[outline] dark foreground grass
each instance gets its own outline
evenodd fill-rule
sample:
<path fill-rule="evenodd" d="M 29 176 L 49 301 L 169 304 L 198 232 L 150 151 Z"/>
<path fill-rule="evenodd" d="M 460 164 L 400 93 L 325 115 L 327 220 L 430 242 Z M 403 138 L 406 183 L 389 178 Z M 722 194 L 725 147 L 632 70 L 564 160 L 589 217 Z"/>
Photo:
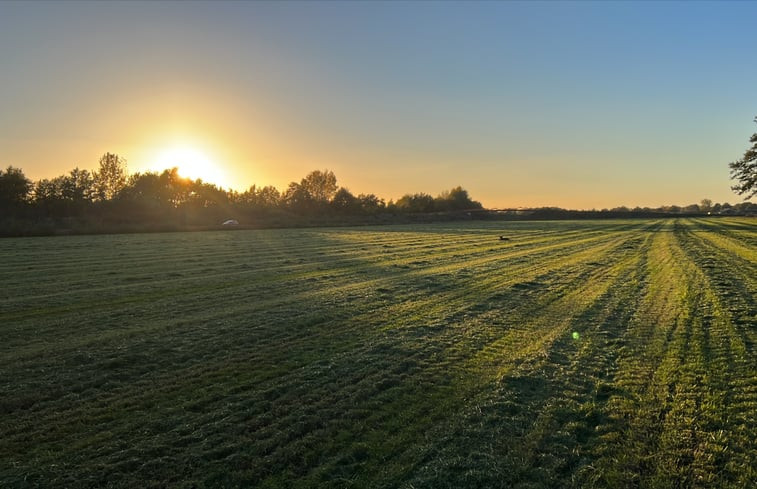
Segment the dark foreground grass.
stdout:
<path fill-rule="evenodd" d="M 757 227 L 753 218 L 687 220 L 445 224 L 408 227 L 218 232 L 17 239 L 0 240 L 0 487 L 651 487 L 752 487 L 757 485 Z"/>

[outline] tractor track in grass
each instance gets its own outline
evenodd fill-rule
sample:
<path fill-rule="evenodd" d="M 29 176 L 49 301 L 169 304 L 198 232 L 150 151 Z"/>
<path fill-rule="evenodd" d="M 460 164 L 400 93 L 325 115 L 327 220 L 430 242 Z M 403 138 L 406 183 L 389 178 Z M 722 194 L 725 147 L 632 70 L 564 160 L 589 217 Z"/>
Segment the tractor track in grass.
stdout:
<path fill-rule="evenodd" d="M 702 349 L 695 367 L 695 383 L 699 390 L 692 396 L 696 409 L 693 415 L 695 431 L 691 436 L 698 442 L 693 460 L 705 459 L 703 468 L 695 463 L 693 473 L 687 475 L 695 482 L 691 485 L 705 487 L 723 481 L 736 485 L 751 486 L 757 484 L 757 471 L 754 470 L 757 450 L 757 427 L 754 421 L 755 408 L 757 404 L 757 368 L 754 362 L 757 309 L 755 298 L 757 291 L 757 268 L 755 261 L 745 260 L 745 256 L 732 246 L 725 246 L 722 240 L 707 233 L 693 232 L 690 228 L 682 227 L 678 229 L 679 244 L 686 252 L 694 278 L 691 282 L 700 284 L 692 298 L 691 314 L 695 326 L 700 326 L 696 347 Z M 687 357 L 688 362 L 696 362 L 696 358 Z"/>
<path fill-rule="evenodd" d="M 614 392 L 611 382 L 614 368 L 614 357 L 622 340 L 624 319 L 629 313 L 628 303 L 641 286 L 637 282 L 639 256 L 632 256 L 608 263 L 608 271 L 573 284 L 573 296 L 539 318 L 547 324 L 533 326 L 535 354 L 518 355 L 514 350 L 504 350 L 500 360 L 504 367 L 482 385 L 470 401 L 453 431 L 445 431 L 449 441 L 433 441 L 424 465 L 408 483 L 408 487 L 514 487 L 518 485 L 540 484 L 546 487 L 557 485 L 582 462 L 582 454 L 567 447 L 564 441 L 577 439 L 591 448 L 592 442 L 611 421 L 601 407 Z M 505 337 L 496 343 L 518 348 Z M 640 249 L 649 247 L 647 239 L 639 245 Z M 462 455 L 450 456 L 444 451 L 456 452 Z M 618 289 L 627 289 L 626 293 L 618 294 Z M 519 345 L 522 349 L 528 342 Z"/>
<path fill-rule="evenodd" d="M 674 232 L 661 235 L 650 259 L 649 291 L 632 323 L 632 331 L 638 340 L 621 360 L 620 386 L 632 395 L 618 403 L 615 410 L 630 422 L 623 445 L 609 452 L 610 457 L 596 460 L 593 481 L 600 488 L 630 480 L 643 487 L 747 487 L 754 482 L 752 442 L 748 436 L 749 428 L 732 415 L 743 410 L 744 403 L 735 403 L 736 398 L 743 397 L 743 383 L 754 376 L 754 362 L 744 356 L 744 346 L 702 271 L 697 254 L 686 239 L 688 224 L 675 223 L 671 228 Z M 733 446 L 740 447 L 741 454 L 732 453 Z"/>
<path fill-rule="evenodd" d="M 721 436 L 727 428 L 730 388 L 733 376 L 742 377 L 745 372 L 740 372 L 735 363 L 735 353 L 732 347 L 735 337 L 728 318 L 718 313 L 719 303 L 697 261 L 697 255 L 689 240 L 689 229 L 686 223 L 675 222 L 671 252 L 677 266 L 677 312 L 676 325 L 666 353 L 658 369 L 658 381 L 663 389 L 667 386 L 667 397 L 657 401 L 663 406 L 660 417 L 659 446 L 662 454 L 655 462 L 655 472 L 650 475 L 648 482 L 653 485 L 662 485 L 673 479 L 688 487 L 706 487 L 734 484 L 742 475 L 728 471 Z M 735 454 L 729 454 L 728 458 L 735 462 Z"/>

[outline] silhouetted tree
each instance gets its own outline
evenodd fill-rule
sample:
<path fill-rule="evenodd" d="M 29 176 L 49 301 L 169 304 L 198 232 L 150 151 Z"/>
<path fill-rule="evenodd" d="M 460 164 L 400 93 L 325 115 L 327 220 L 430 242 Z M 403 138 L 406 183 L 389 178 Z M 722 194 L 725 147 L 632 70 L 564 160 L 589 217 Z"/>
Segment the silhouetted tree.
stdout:
<path fill-rule="evenodd" d="M 27 201 L 32 188 L 32 182 L 26 177 L 21 169 L 10 166 L 4 171 L 0 168 L 0 205 L 4 208 L 14 207 Z"/>
<path fill-rule="evenodd" d="M 177 166 L 172 168 L 164 170 L 159 176 L 161 200 L 163 202 L 167 202 L 174 208 L 178 207 L 189 200 L 192 189 L 192 181 L 179 175 Z"/>
<path fill-rule="evenodd" d="M 348 189 L 341 187 L 336 193 L 331 201 L 331 206 L 338 212 L 345 214 L 352 214 L 356 213 L 360 210 L 359 201 Z"/>
<path fill-rule="evenodd" d="M 248 190 L 238 195 L 237 201 L 242 204 L 253 208 L 257 210 L 270 209 L 277 207 L 279 205 L 281 198 L 281 194 L 278 189 L 272 186 L 258 187 L 256 185 L 252 185 Z"/>
<path fill-rule="evenodd" d="M 125 187 L 119 195 L 119 199 L 134 202 L 140 202 L 144 204 L 151 203 L 156 206 L 160 204 L 162 200 L 162 195 L 160 178 L 158 174 L 153 172 L 147 172 L 145 173 L 136 173 L 130 176 Z"/>
<path fill-rule="evenodd" d="M 60 189 L 63 177 L 57 177 L 52 180 L 44 179 L 35 182 L 33 189 L 33 199 L 35 203 L 42 204 L 49 203 L 58 199 L 62 199 L 62 192 Z"/>
<path fill-rule="evenodd" d="M 61 183 L 61 194 L 64 200 L 70 201 L 78 204 L 92 201 L 95 195 L 94 180 L 93 176 L 87 169 L 81 169 L 77 168 L 72 169 L 69 175 L 64 177 Z"/>
<path fill-rule="evenodd" d="M 120 157 L 116 154 L 106 153 L 100 158 L 99 165 L 99 169 L 94 174 L 94 181 L 96 196 L 99 200 L 111 200 L 116 197 L 121 190 L 126 186 L 127 178 L 126 160 Z"/>
<path fill-rule="evenodd" d="M 757 204 L 749 202 L 742 202 L 734 206 L 738 215 L 750 215 L 754 216 L 757 215 Z"/>
<path fill-rule="evenodd" d="M 326 204 L 333 198 L 337 190 L 337 179 L 333 172 L 328 170 L 322 171 L 317 170 L 310 173 L 301 181 L 300 185 L 312 201 L 318 204 Z"/>
<path fill-rule="evenodd" d="M 232 207 L 231 194 L 213 184 L 206 183 L 199 179 L 193 180 L 179 176 L 177 168 L 170 168 L 158 174 L 153 172 L 135 174 L 129 177 L 128 182 L 112 202 L 115 212 L 120 213 L 121 218 L 133 222 L 149 222 L 161 225 L 175 226 L 177 224 L 215 224 L 230 213 Z"/>
<path fill-rule="evenodd" d="M 415 194 L 406 194 L 396 201 L 394 205 L 397 210 L 405 212 L 433 212 L 435 208 L 434 198 L 430 195 L 423 193 L 417 193 Z"/>
<path fill-rule="evenodd" d="M 281 194 L 279 190 L 273 186 L 269 185 L 270 186 L 265 186 L 259 190 L 257 196 L 259 204 L 264 207 L 269 208 L 274 208 L 279 206 L 281 199 Z"/>
<path fill-rule="evenodd" d="M 740 182 L 736 185 L 732 186 L 732 190 L 741 195 L 746 195 L 745 200 L 749 199 L 757 194 L 757 132 L 751 136 L 749 141 L 753 146 L 746 150 L 742 158 L 729 164 L 731 176 L 731 178 Z M 757 122 L 757 116 L 754 121 Z"/>
<path fill-rule="evenodd" d="M 291 182 L 288 188 L 282 197 L 282 200 L 287 207 L 292 210 L 299 213 L 305 213 L 313 210 L 313 200 L 310 194 L 304 186 L 295 182 Z"/>
<path fill-rule="evenodd" d="M 190 181 L 189 188 L 189 194 L 187 199 L 187 203 L 197 207 L 205 208 L 222 206 L 226 206 L 229 202 L 229 194 L 224 190 L 213 184 L 204 182 L 200 179 L 194 181 Z"/>
<path fill-rule="evenodd" d="M 189 181 L 189 192 L 186 201 L 179 206 L 180 215 L 186 222 L 197 225 L 220 224 L 223 220 L 227 219 L 232 212 L 230 193 L 213 184 L 204 182 L 200 179 Z"/>
<path fill-rule="evenodd" d="M 33 201 L 44 214 L 51 217 L 71 217 L 84 215 L 87 209 L 92 203 L 95 193 L 93 175 L 87 170 L 77 168 L 70 171 L 68 175 L 59 176 L 52 179 L 43 179 L 34 184 L 34 194 Z"/>
<path fill-rule="evenodd" d="M 447 191 L 442 192 L 435 200 L 435 204 L 436 210 L 441 211 L 479 209 L 483 206 L 478 202 L 471 200 L 467 191 L 459 186 Z"/>
<path fill-rule="evenodd" d="M 357 196 L 358 203 L 360 208 L 363 213 L 372 214 L 380 211 L 385 209 L 386 205 L 383 199 L 378 198 L 375 194 L 361 194 Z"/>
<path fill-rule="evenodd" d="M 292 181 L 282 197 L 283 203 L 292 211 L 302 214 L 315 213 L 326 209 L 329 203 L 334 196 L 337 189 L 336 178 L 333 172 L 327 170 L 321 171 L 316 170 L 310 173 L 298 183 Z"/>

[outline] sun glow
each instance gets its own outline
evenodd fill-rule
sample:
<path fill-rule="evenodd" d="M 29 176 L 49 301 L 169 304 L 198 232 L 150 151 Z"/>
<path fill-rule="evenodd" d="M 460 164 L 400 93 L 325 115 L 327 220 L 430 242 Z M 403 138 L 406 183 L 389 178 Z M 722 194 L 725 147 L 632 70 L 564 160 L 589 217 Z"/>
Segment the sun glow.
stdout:
<path fill-rule="evenodd" d="M 156 158 L 155 162 L 155 166 L 161 170 L 168 169 L 176 167 L 180 176 L 194 180 L 199 179 L 206 183 L 211 183 L 225 188 L 227 185 L 226 176 L 220 166 L 204 152 L 190 146 L 174 146 L 161 151 Z"/>

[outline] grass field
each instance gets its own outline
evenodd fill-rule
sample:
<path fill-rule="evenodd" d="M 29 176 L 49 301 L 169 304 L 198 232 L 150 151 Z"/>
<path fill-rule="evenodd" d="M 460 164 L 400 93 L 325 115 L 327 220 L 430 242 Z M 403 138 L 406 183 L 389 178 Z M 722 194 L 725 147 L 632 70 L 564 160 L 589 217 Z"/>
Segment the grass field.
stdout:
<path fill-rule="evenodd" d="M 382 488 L 547 487 L 757 487 L 757 221 L 751 218 L 661 220 L 461 223 L 373 228 L 281 230 L 0 239 L 0 487 L 369 487 Z"/>

